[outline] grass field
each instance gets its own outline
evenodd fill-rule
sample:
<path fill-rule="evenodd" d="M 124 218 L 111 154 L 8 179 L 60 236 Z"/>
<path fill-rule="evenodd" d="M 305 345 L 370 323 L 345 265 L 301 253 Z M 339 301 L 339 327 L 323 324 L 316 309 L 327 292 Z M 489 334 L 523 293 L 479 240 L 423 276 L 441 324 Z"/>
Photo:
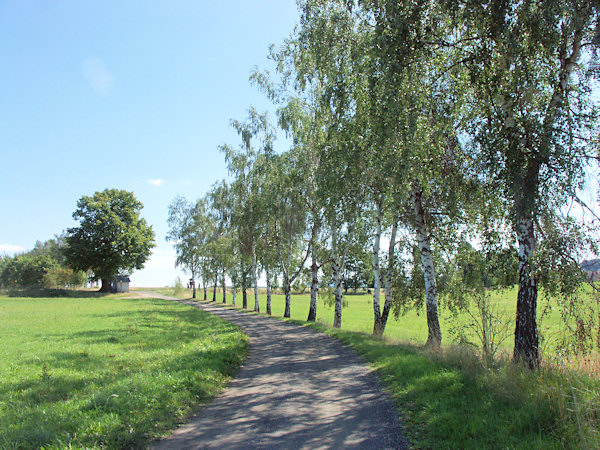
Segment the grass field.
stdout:
<path fill-rule="evenodd" d="M 86 298 L 10 298 L 0 297 L 0 448 L 120 448 L 145 447 L 148 442 L 165 434 L 201 404 L 213 399 L 236 372 L 247 352 L 247 339 L 236 327 L 196 309 L 176 303 L 150 299 L 127 300 L 118 297 Z"/>
<path fill-rule="evenodd" d="M 391 315 L 384 336 L 392 341 L 421 345 L 427 341 L 427 327 L 424 306 L 422 311 L 411 310 L 396 319 Z M 372 294 L 344 295 L 345 306 L 343 310 L 342 325 L 343 330 L 371 333 L 373 326 Z M 562 334 L 564 326 L 561 320 L 559 310 L 553 300 L 548 301 L 544 296 L 540 294 L 538 307 L 539 327 L 542 351 L 549 354 L 553 352 L 557 341 Z M 491 300 L 500 313 L 502 318 L 509 323 L 507 336 L 502 346 L 505 351 L 512 351 L 514 326 L 515 320 L 517 291 L 515 287 L 499 292 L 493 293 Z M 465 323 L 469 320 L 464 313 L 453 319 L 450 311 L 445 308 L 443 298 L 440 302 L 440 321 L 445 344 L 452 343 L 453 337 L 449 332 L 454 322 Z M 292 295 L 291 310 L 292 320 L 306 320 L 308 313 L 310 297 L 307 293 L 302 295 Z M 333 306 L 328 304 L 321 298 L 318 303 L 317 322 L 327 326 L 333 326 Z M 272 298 L 272 315 L 282 317 L 284 310 L 284 296 L 276 293 Z M 188 289 L 160 288 L 155 291 L 184 298 L 191 297 Z M 266 294 L 260 293 L 259 300 L 261 312 L 266 311 Z M 251 311 L 254 306 L 253 290 L 248 290 L 248 307 Z M 597 305 L 590 297 L 589 301 L 593 316 L 598 317 Z M 241 309 L 242 302 L 241 293 L 237 292 L 236 306 Z M 222 290 L 217 291 L 217 302 L 222 303 Z M 231 304 L 232 296 L 228 291 L 227 304 Z M 198 298 L 202 298 L 203 293 L 200 289 L 197 293 Z M 477 341 L 472 332 L 468 333 L 472 340 Z M 212 300 L 212 291 L 209 291 L 208 299 Z M 551 307 L 546 308 L 549 302 Z"/>

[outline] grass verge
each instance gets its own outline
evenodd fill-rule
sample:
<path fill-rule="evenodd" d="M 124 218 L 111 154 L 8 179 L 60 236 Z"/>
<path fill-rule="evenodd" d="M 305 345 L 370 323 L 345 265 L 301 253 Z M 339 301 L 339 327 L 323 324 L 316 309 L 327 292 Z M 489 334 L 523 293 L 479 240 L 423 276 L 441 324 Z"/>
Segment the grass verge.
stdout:
<path fill-rule="evenodd" d="M 108 296 L 101 298 L 0 298 L 0 414 L 0 448 L 139 448 L 164 435 L 196 410 L 198 406 L 213 399 L 237 371 L 247 352 L 247 339 L 238 328 L 200 310 L 172 302 L 150 299 L 128 300 Z"/>
<path fill-rule="evenodd" d="M 393 397 L 404 419 L 411 444 L 417 448 L 519 448 L 523 449 L 600 448 L 600 439 L 597 432 L 600 421 L 600 382 L 596 379 L 577 374 L 570 371 L 547 367 L 535 372 L 514 365 L 506 361 L 498 361 L 495 367 L 485 367 L 472 349 L 450 346 L 436 353 L 414 346 L 389 343 L 361 333 L 336 330 L 319 325 L 311 325 L 343 342 L 360 353 L 376 371 Z"/>
<path fill-rule="evenodd" d="M 600 448 L 598 429 L 600 422 L 600 379 L 556 365 L 547 365 L 535 372 L 514 365 L 508 360 L 497 360 L 491 367 L 484 365 L 476 349 L 470 347 L 446 346 L 439 352 L 431 352 L 416 343 L 374 338 L 367 332 L 332 329 L 327 322 L 308 324 L 292 311 L 292 322 L 309 326 L 334 337 L 359 352 L 374 369 L 394 399 L 402 417 L 411 443 L 416 448 L 511 448 L 534 449 L 571 448 Z M 283 312 L 281 297 L 273 296 L 274 316 L 280 318 Z M 348 320 L 345 326 L 352 326 L 353 320 Z M 349 301 L 362 302 L 361 297 Z M 364 314 L 361 322 L 369 322 Z"/>

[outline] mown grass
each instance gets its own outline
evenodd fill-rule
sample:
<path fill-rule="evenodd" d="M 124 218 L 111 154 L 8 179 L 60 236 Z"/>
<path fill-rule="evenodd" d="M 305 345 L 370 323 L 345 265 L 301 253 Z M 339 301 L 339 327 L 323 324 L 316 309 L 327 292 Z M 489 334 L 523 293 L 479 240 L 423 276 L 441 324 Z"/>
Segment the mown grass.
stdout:
<path fill-rule="evenodd" d="M 215 397 L 237 371 L 247 352 L 247 340 L 240 330 L 224 321 L 189 306 L 153 299 L 126 299 L 108 296 L 100 298 L 10 298 L 0 297 L 0 448 L 139 448 L 166 434 L 202 404 Z"/>
<path fill-rule="evenodd" d="M 389 322 L 385 339 L 372 338 L 372 305 L 369 295 L 348 296 L 341 329 L 331 328 L 333 311 L 331 306 L 319 302 L 319 318 L 316 324 L 305 323 L 309 299 L 307 295 L 292 296 L 292 320 L 297 323 L 311 326 L 331 335 L 358 351 L 377 372 L 396 402 L 412 445 L 416 448 L 511 448 L 534 449 L 571 448 L 600 448 L 598 429 L 600 425 L 600 380 L 596 376 L 549 364 L 534 372 L 512 364 L 508 358 L 500 358 L 493 364 L 484 364 L 476 348 L 447 345 L 439 352 L 433 352 L 423 347 L 427 334 L 425 316 L 413 312 Z M 273 295 L 273 316 L 282 317 L 284 305 L 283 295 Z M 503 307 L 510 308 L 510 292 L 504 292 Z M 261 312 L 265 311 L 265 295 L 259 297 Z M 242 297 L 238 294 L 235 305 L 240 308 Z M 249 310 L 253 309 L 254 299 L 249 297 Z M 227 306 L 231 307 L 231 295 L 227 295 Z M 222 296 L 218 295 L 217 303 L 222 305 Z"/>

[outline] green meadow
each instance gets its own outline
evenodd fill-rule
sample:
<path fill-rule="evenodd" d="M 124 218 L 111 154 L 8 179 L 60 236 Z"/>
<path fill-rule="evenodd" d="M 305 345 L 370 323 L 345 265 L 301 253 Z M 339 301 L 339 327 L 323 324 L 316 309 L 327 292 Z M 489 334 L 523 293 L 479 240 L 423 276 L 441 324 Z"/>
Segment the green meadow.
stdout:
<path fill-rule="evenodd" d="M 247 352 L 247 339 L 236 327 L 197 309 L 176 303 L 151 299 L 125 299 L 115 296 L 84 298 L 10 298 L 0 297 L 0 448 L 139 448 L 166 434 L 203 404 L 214 398 L 237 371 Z"/>
<path fill-rule="evenodd" d="M 423 345 L 427 339 L 427 327 L 424 307 L 418 311 L 411 309 L 395 318 L 391 313 L 386 327 L 384 338 L 393 342 L 401 342 L 413 345 Z M 557 342 L 563 334 L 565 326 L 562 321 L 556 299 L 548 298 L 540 293 L 538 304 L 538 322 L 542 351 L 548 355 L 553 353 Z M 350 293 L 344 296 L 344 305 L 342 319 L 342 330 L 371 333 L 373 328 L 373 315 L 372 294 L 360 293 L 356 294 Z M 515 287 L 491 293 L 490 301 L 501 320 L 507 323 L 507 334 L 500 350 L 512 351 L 516 307 L 517 289 Z M 460 328 L 473 320 L 464 313 L 454 314 L 446 307 L 444 299 L 440 299 L 440 322 L 442 329 L 444 344 L 454 343 L 454 334 L 450 332 L 452 328 Z M 308 314 L 310 294 L 293 294 L 291 301 L 291 319 L 305 321 Z M 320 295 L 317 312 L 317 322 L 328 327 L 332 327 L 334 312 L 332 304 Z M 283 317 L 285 303 L 284 296 L 278 293 L 272 295 L 272 315 Z M 190 298 L 190 292 L 186 289 L 160 288 L 154 291 L 183 298 Z M 598 305 L 589 292 L 583 290 L 582 294 L 590 308 L 590 313 L 598 318 Z M 266 295 L 261 288 L 259 297 L 260 311 L 266 312 Z M 252 310 L 254 306 L 254 290 L 248 289 L 248 309 Z M 467 335 L 473 343 L 478 343 L 475 334 L 467 328 Z M 236 297 L 236 307 L 241 309 L 242 297 L 238 290 Z M 222 303 L 222 290 L 217 290 L 217 303 Z M 231 306 L 232 298 L 231 292 L 227 291 L 227 304 Z M 198 300 L 203 297 L 202 290 L 197 290 Z M 212 289 L 208 294 L 208 300 L 212 300 Z M 383 292 L 381 301 L 383 304 Z"/>

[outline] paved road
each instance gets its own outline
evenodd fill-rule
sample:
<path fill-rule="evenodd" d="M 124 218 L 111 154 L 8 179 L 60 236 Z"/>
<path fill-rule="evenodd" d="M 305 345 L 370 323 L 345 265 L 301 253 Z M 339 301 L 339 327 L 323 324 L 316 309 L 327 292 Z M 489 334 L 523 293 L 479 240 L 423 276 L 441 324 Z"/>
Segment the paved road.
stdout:
<path fill-rule="evenodd" d="M 318 448 L 359 448 L 363 449 L 408 448 L 395 408 L 375 377 L 366 367 L 357 354 L 330 337 L 316 331 L 275 319 L 230 310 L 210 304 L 182 301 L 221 317 L 240 326 L 249 337 L 250 345 L 249 356 L 237 376 L 220 396 L 204 408 L 190 423 L 179 428 L 168 439 L 156 443 L 154 449 L 233 448 L 275 448 L 279 449 Z M 142 295 L 173 300 L 173 298 L 144 292 Z"/>

